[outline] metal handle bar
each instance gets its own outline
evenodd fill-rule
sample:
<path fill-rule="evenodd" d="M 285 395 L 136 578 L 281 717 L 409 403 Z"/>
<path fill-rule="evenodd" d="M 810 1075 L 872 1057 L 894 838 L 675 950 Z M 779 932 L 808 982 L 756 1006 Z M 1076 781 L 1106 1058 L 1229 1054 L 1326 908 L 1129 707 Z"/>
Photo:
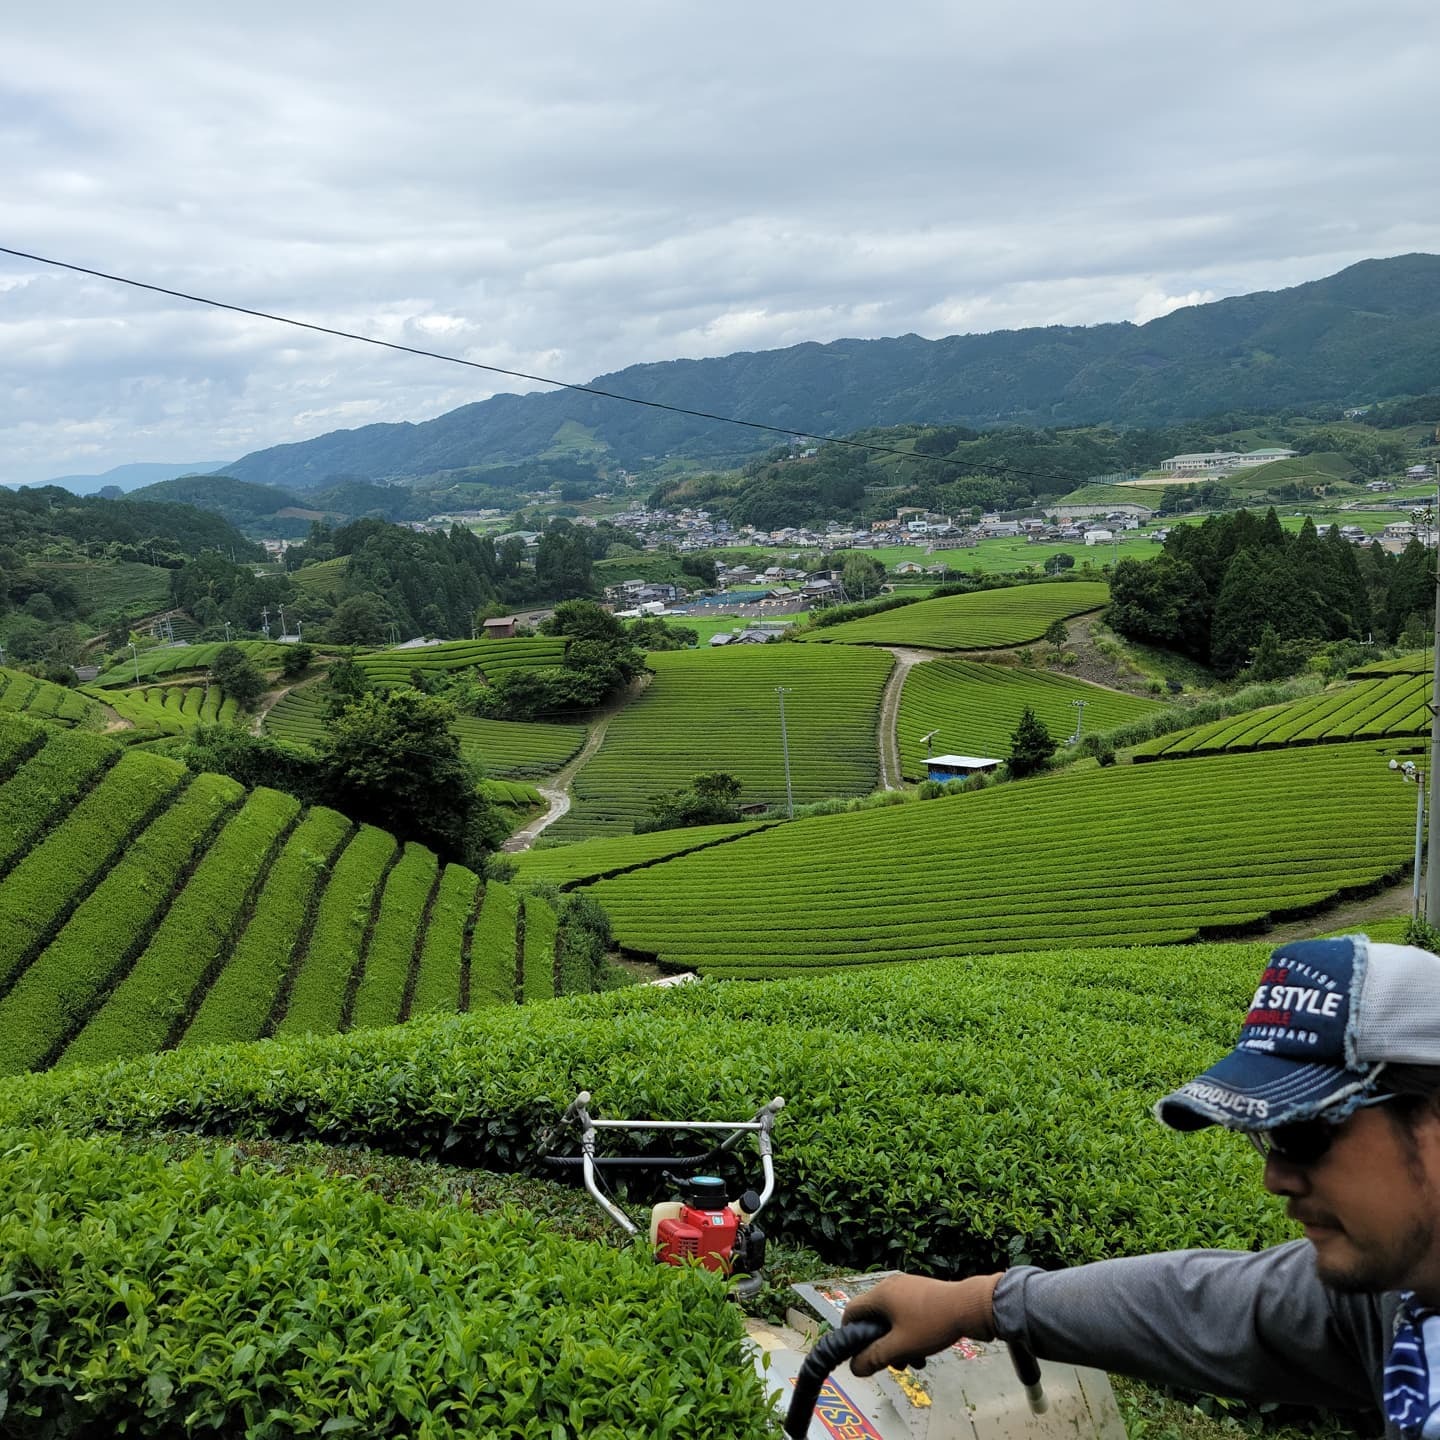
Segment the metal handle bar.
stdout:
<path fill-rule="evenodd" d="M 696 1156 L 646 1157 L 593 1157 L 592 1163 L 598 1168 L 629 1168 L 638 1169 L 664 1167 L 668 1168 L 697 1169 L 715 1160 L 723 1151 L 717 1149 L 705 1154 Z M 577 1167 L 583 1164 L 585 1156 L 544 1156 L 545 1163 L 559 1167 Z"/>

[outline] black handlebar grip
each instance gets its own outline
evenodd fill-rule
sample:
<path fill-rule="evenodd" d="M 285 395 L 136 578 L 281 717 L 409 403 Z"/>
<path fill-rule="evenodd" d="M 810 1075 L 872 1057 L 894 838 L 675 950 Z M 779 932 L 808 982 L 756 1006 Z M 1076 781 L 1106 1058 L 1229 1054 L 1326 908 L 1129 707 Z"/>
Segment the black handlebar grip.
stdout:
<path fill-rule="evenodd" d="M 832 1371 L 845 1361 L 850 1360 L 889 1331 L 888 1323 L 879 1319 L 849 1322 L 823 1337 L 812 1349 L 800 1367 L 785 1423 L 784 1433 L 788 1440 L 805 1440 L 822 1386 Z"/>
<path fill-rule="evenodd" d="M 1032 1412 L 1036 1414 L 1044 1414 L 1048 1408 L 1048 1402 L 1043 1389 L 1039 1364 L 1033 1352 L 1024 1343 L 1017 1340 L 1006 1342 L 1015 1373 L 1024 1389 Z"/>

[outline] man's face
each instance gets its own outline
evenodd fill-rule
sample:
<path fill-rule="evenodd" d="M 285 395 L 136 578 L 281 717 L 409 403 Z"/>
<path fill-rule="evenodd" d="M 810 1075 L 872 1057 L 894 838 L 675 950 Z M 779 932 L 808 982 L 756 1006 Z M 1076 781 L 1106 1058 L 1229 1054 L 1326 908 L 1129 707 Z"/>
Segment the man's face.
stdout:
<path fill-rule="evenodd" d="M 1265 1188 L 1288 1199 L 1287 1213 L 1302 1224 L 1314 1249 L 1317 1273 L 1323 1284 L 1343 1291 L 1415 1290 L 1422 1300 L 1440 1303 L 1440 1119 L 1428 1111 L 1407 1124 L 1383 1106 L 1361 1109 L 1339 1126 L 1329 1149 L 1315 1163 L 1299 1164 L 1273 1152 L 1266 1161 Z"/>

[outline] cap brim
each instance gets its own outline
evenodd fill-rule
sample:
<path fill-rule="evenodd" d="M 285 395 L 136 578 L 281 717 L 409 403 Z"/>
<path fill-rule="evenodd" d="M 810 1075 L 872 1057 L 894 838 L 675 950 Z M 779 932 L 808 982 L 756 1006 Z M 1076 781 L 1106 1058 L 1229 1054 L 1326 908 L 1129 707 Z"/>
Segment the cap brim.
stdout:
<path fill-rule="evenodd" d="M 1240 1130 L 1261 1130 L 1313 1117 L 1364 1091 L 1374 1075 L 1373 1069 L 1358 1071 L 1328 1064 L 1309 1064 L 1293 1059 L 1237 1049 L 1195 1079 L 1158 1102 L 1154 1112 L 1164 1124 L 1185 1132 L 1216 1124 Z"/>

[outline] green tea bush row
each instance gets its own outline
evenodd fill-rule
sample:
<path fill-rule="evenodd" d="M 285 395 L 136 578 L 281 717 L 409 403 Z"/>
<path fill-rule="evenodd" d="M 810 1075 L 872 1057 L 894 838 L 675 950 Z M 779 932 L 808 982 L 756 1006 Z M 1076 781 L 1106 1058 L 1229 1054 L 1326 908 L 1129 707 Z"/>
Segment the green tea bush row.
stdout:
<path fill-rule="evenodd" d="M 1261 711 L 1222 719 L 1155 740 L 1136 749 L 1136 761 L 1177 758 L 1235 750 L 1251 750 L 1375 738 L 1428 734 L 1430 678 L 1422 675 L 1399 675 L 1357 682 Z"/>
<path fill-rule="evenodd" d="M 794 966 L 865 964 L 992 950 L 1199 938 L 1257 924 L 1268 916 L 1300 913 L 1404 874 L 1411 852 L 1411 811 L 1397 800 L 1384 757 L 1365 744 L 1201 758 L 1182 766 L 1128 766 L 1049 776 L 907 806 L 797 821 L 586 887 L 605 909 L 622 947 L 675 966 L 725 973 L 777 973 Z"/>
<path fill-rule="evenodd" d="M 185 776 L 184 767 L 156 756 L 128 753 L 71 809 L 64 820 L 20 860 L 0 884 L 0 991 L 8 987 L 25 961 L 51 938 L 53 931 L 69 909 L 108 868 L 135 831 L 179 788 Z"/>
<path fill-rule="evenodd" d="M 569 1242 L 516 1209 L 481 1218 L 451 1205 L 394 1206 L 350 1179 L 262 1170 L 223 1152 L 168 1163 L 155 1152 L 127 1153 L 109 1141 L 11 1133 L 0 1138 L 0 1372 L 6 1435 L 125 1435 L 167 1440 L 179 1434 L 306 1436 L 344 1434 L 424 1440 L 483 1435 L 528 1440 L 624 1440 L 643 1435 L 678 1440 L 763 1440 L 774 1433 L 772 1411 L 743 1345 L 742 1320 L 717 1276 L 655 1264 L 643 1251 Z"/>
<path fill-rule="evenodd" d="M 557 935 L 557 917 L 554 909 L 546 900 L 535 894 L 528 894 L 523 899 L 524 932 L 521 1001 L 527 1004 L 554 998 L 555 947 Z"/>
<path fill-rule="evenodd" d="M 577 753 L 585 742 L 587 731 L 584 725 L 506 721 L 459 716 L 453 726 L 463 754 L 488 774 L 496 776 L 539 776 L 558 770 Z"/>
<path fill-rule="evenodd" d="M 1083 732 L 1106 731 L 1162 708 L 1157 702 L 1113 691 L 1062 675 L 957 659 L 937 659 L 913 667 L 906 675 L 897 724 L 902 770 L 907 779 L 925 776 L 927 748 L 921 737 L 937 730 L 929 751 L 1006 759 L 1010 753 L 1011 737 L 1025 708 L 1030 708 L 1058 742 L 1073 731 L 1082 712 L 1076 702 L 1083 702 Z"/>
<path fill-rule="evenodd" d="M 134 840 L 111 871 L 74 912 L 52 942 L 21 975 L 0 1006 L 0 1074 L 43 1066 L 87 1023 L 95 1007 L 144 944 L 184 872 L 221 818 L 241 799 L 242 787 L 227 778 L 204 774 L 195 778 L 182 795 Z"/>
<path fill-rule="evenodd" d="M 233 723 L 241 716 L 238 704 L 224 694 L 218 685 L 175 685 L 171 684 L 140 690 L 101 690 L 97 692 L 111 708 L 145 734 L 164 735 L 186 734 L 201 724 Z"/>
<path fill-rule="evenodd" d="M 406 686 L 413 670 L 438 673 L 477 667 L 488 677 L 513 669 L 541 668 L 559 665 L 563 660 L 566 642 L 563 637 L 517 638 L 509 639 L 461 641 L 401 650 L 380 651 L 358 657 L 357 661 L 374 683 L 385 686 Z"/>
<path fill-rule="evenodd" d="M 33 757 L 53 733 L 52 727 L 31 723 L 14 716 L 0 717 L 0 778 L 7 779 L 24 761 Z"/>
<path fill-rule="evenodd" d="M 386 881 L 378 916 L 372 929 L 350 1023 L 353 1029 L 397 1023 L 400 1018 L 418 938 L 423 931 L 425 911 L 438 876 L 438 863 L 434 853 L 419 844 L 407 843 Z"/>
<path fill-rule="evenodd" d="M 272 867 L 248 924 L 228 961 L 205 996 L 180 1042 L 186 1046 L 260 1038 L 276 1003 L 302 931 L 327 880 L 330 863 L 353 829 L 350 820 L 332 810 L 315 806 L 290 835 Z"/>
<path fill-rule="evenodd" d="M 965 1274 L 1027 1255 L 1042 1264 L 1067 1264 L 1154 1249 L 1207 1245 L 1253 1248 L 1287 1238 L 1291 1228 L 1261 1186 L 1257 1158 L 1239 1137 L 1215 1131 L 1185 1137 L 1162 1129 L 1149 1113 L 1154 1100 L 1210 1064 L 1231 1046 L 1268 945 L 1210 945 L 952 957 L 935 963 L 741 986 L 707 982 L 660 991 L 645 986 L 520 1010 L 501 1009 L 310 1042 L 164 1055 L 142 1064 L 0 1082 L 0 1120 L 146 1132 L 158 1126 L 373 1145 L 502 1169 L 539 1169 L 539 1138 L 579 1088 L 590 1089 L 600 1116 L 723 1119 L 746 1115 L 777 1093 L 788 1100 L 776 1129 L 775 1228 L 841 1266 L 894 1265 Z M 737 1159 L 731 1179 L 754 1179 L 754 1157 Z"/>
<path fill-rule="evenodd" d="M 194 1006 L 233 948 L 232 936 L 248 897 L 275 850 L 299 814 L 299 802 L 281 792 L 261 789 L 251 791 L 239 812 L 229 819 L 169 908 L 143 953 L 95 1016 L 66 1049 L 59 1063 L 67 1067 L 160 1050 L 194 1012 Z"/>
<path fill-rule="evenodd" d="M 324 709 L 325 701 L 324 692 L 316 685 L 288 690 L 266 713 L 262 722 L 265 733 L 274 739 L 303 748 L 317 749 L 325 737 Z"/>
<path fill-rule="evenodd" d="M 127 688 L 137 684 L 137 658 L 138 662 L 138 681 L 187 671 L 208 669 L 227 642 L 205 642 L 207 643 L 166 646 L 140 652 L 138 657 L 127 654 L 125 659 L 99 675 L 93 684 L 103 688 Z M 287 648 L 270 642 L 241 640 L 228 643 L 238 646 L 250 660 L 262 669 L 277 667 Z"/>
<path fill-rule="evenodd" d="M 648 662 L 656 674 L 646 690 L 610 720 L 602 745 L 574 776 L 572 809 L 546 832 L 559 841 L 632 831 L 650 796 L 684 787 L 700 771 L 725 771 L 742 781 L 742 801 L 783 805 L 786 791 L 777 687 L 783 685 L 793 794 L 798 804 L 834 795 L 866 794 L 878 784 L 877 729 L 882 692 L 894 662 L 889 653 L 854 647 L 773 645 L 650 654 Z"/>
<path fill-rule="evenodd" d="M 519 897 L 512 886 L 493 881 L 486 884 L 481 908 L 471 938 L 469 1007 L 472 1011 L 490 1005 L 511 1005 L 517 1000 L 517 933 L 519 917 Z"/>
<path fill-rule="evenodd" d="M 768 821 L 747 821 L 734 824 L 696 826 L 632 836 L 604 837 L 577 843 L 524 851 L 515 856 L 517 877 L 524 882 L 545 881 L 565 887 L 619 874 L 678 855 L 750 834 Z"/>
<path fill-rule="evenodd" d="M 374 901 L 398 846 L 394 836 L 369 825 L 362 826 L 342 852 L 322 898 L 307 952 L 294 980 L 286 1012 L 276 1027 L 276 1034 L 338 1031 L 347 992 L 371 924 Z"/>
<path fill-rule="evenodd" d="M 1064 619 L 1102 607 L 1108 600 L 1108 586 L 1101 582 L 1084 581 L 1023 585 L 938 598 L 800 635 L 801 639 L 829 644 L 910 645 L 945 650 L 971 650 L 1006 647 L 1039 640 L 1054 620 Z"/>
<path fill-rule="evenodd" d="M 102 717 L 99 707 L 79 691 L 0 666 L 0 712 L 24 713 L 35 719 L 44 719 L 52 723 L 98 728 Z"/>
<path fill-rule="evenodd" d="M 420 958 L 420 967 L 410 1005 L 410 1015 L 417 1015 L 437 1011 L 452 1013 L 461 1008 L 462 965 L 479 889 L 479 878 L 471 870 L 452 864 L 444 869 L 432 906 Z"/>
<path fill-rule="evenodd" d="M 22 720 L 0 717 L 0 734 L 9 737 L 10 753 L 16 757 L 29 756 L 0 787 L 0 874 L 4 873 L 35 841 L 55 819 L 67 813 L 85 791 L 119 758 L 119 749 L 96 736 L 81 732 L 66 733 L 43 730 L 41 748 L 34 749 L 36 728 Z"/>

